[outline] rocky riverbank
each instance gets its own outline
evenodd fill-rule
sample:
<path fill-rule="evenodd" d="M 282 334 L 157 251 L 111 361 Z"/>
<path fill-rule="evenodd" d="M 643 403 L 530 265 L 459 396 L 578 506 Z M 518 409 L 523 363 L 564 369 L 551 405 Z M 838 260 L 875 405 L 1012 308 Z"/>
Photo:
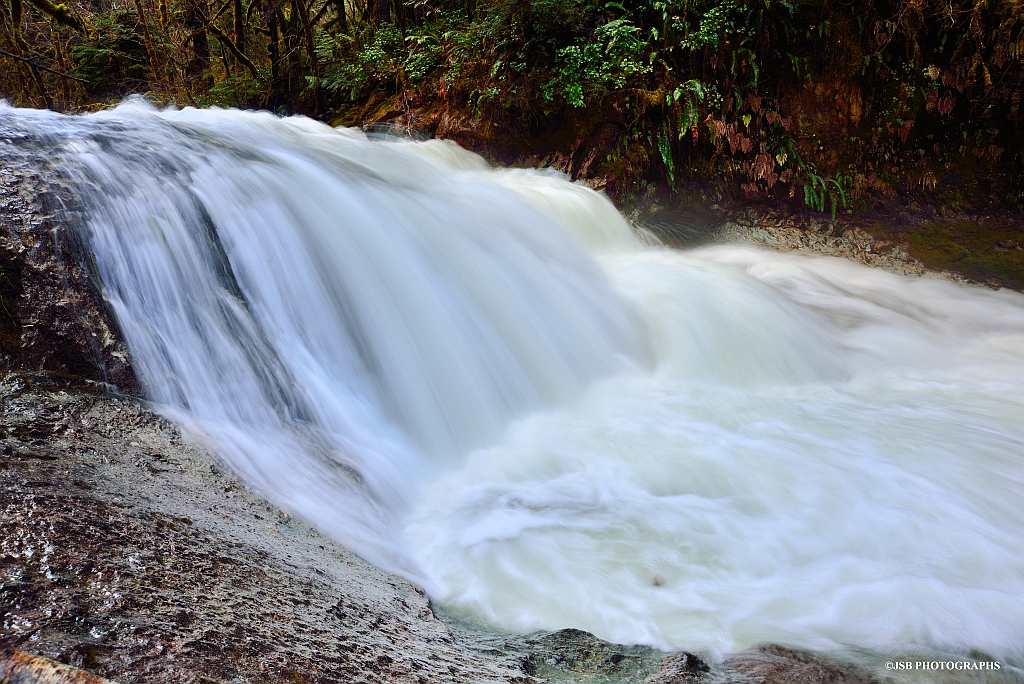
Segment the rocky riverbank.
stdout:
<path fill-rule="evenodd" d="M 964 284 L 997 288 L 1004 287 L 1024 291 L 1024 219 L 1013 211 L 988 215 L 951 212 L 944 214 L 917 207 L 898 215 L 878 216 L 841 216 L 837 218 L 810 214 L 777 213 L 764 208 L 739 207 L 731 209 L 696 204 L 675 210 L 634 211 L 632 217 L 636 224 L 650 231 L 665 244 L 686 248 L 714 242 L 740 242 L 778 250 L 801 250 L 848 259 L 903 275 L 943 277 Z"/>
<path fill-rule="evenodd" d="M 899 240 L 874 234 L 863 229 L 829 221 L 801 220 L 792 217 L 778 218 L 753 215 L 726 222 L 717 229 L 715 234 L 716 240 L 724 242 L 743 242 L 780 250 L 804 250 L 848 259 L 903 275 L 923 276 L 928 270 L 922 262 L 911 255 L 906 244 Z"/>
<path fill-rule="evenodd" d="M 122 681 L 353 681 L 512 682 L 526 679 L 516 663 L 480 656 L 453 638 L 451 630 L 435 618 L 424 591 L 367 563 L 272 506 L 227 472 L 212 454 L 183 437 L 175 426 L 148 411 L 138 399 L 104 394 L 93 383 L 75 384 L 45 376 L 15 373 L 0 382 L 3 466 L 2 593 L 4 643 Z"/>

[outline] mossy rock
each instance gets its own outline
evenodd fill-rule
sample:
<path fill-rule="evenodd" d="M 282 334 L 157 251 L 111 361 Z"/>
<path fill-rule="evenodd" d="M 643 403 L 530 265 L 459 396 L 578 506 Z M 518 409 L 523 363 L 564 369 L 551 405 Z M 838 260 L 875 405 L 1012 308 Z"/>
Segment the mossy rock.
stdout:
<path fill-rule="evenodd" d="M 910 229 L 907 234 L 913 256 L 921 260 L 930 269 L 948 271 L 976 281 L 1017 290 L 1024 290 L 1024 225 L 1002 221 L 982 222 L 960 221 L 929 223 Z"/>

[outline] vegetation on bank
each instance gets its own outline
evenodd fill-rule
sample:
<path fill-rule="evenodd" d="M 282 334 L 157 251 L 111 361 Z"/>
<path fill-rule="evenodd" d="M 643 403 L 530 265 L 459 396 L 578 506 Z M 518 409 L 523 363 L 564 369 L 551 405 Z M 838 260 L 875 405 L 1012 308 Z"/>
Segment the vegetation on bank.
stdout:
<path fill-rule="evenodd" d="M 958 208 L 1020 204 L 1024 190 L 1021 94 L 1024 71 L 1024 6 L 1015 0 L 586 0 L 67 0 L 0 0 L 0 95 L 20 104 L 78 110 L 140 91 L 166 103 L 270 108 L 350 125 L 387 121 L 421 132 L 452 137 L 507 162 L 551 162 L 573 175 L 599 179 L 613 196 L 628 202 L 661 193 L 704 193 L 791 204 L 832 215 L 918 198 Z"/>

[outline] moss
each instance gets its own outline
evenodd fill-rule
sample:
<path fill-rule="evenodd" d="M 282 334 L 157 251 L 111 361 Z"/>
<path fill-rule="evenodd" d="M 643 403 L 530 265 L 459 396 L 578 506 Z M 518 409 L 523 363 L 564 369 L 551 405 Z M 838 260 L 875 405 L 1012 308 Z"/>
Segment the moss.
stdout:
<path fill-rule="evenodd" d="M 1024 291 L 1024 229 L 1019 225 L 1003 222 L 981 222 L 962 221 L 958 222 L 934 222 L 910 229 L 907 234 L 913 256 L 921 260 L 928 268 L 952 272 L 972 280 Z"/>

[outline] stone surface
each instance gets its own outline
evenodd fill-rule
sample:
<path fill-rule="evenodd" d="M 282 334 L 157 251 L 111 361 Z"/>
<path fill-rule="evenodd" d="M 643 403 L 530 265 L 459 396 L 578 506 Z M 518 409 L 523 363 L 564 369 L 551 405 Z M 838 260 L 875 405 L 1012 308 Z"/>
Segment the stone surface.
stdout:
<path fill-rule="evenodd" d="M 777 219 L 761 217 L 754 219 L 742 219 L 726 222 L 715 231 L 716 239 L 725 242 L 743 242 L 781 250 L 803 249 L 827 255 L 841 257 L 904 275 L 923 275 L 926 271 L 925 266 L 910 255 L 906 245 L 896 240 L 880 238 L 861 228 L 851 227 L 838 223 L 811 220 L 801 221 L 793 218 Z"/>
<path fill-rule="evenodd" d="M 773 645 L 767 645 L 742 653 L 736 654 L 726 659 L 723 664 L 723 670 L 742 674 L 759 684 L 873 684 L 874 680 L 869 676 L 859 672 L 848 666 L 839 666 L 808 653 Z"/>
<path fill-rule="evenodd" d="M 109 681 L 79 669 L 58 663 L 49 659 L 5 647 L 0 647 L 0 684 L 110 684 Z"/>
<path fill-rule="evenodd" d="M 78 212 L 75 197 L 60 186 L 57 174 L 47 170 L 37 154 L 30 157 L 9 140 L 0 138 L 0 369 L 57 372 L 115 385 L 125 392 L 136 393 L 140 390 L 131 366 L 129 354 L 101 294 L 101 285 L 91 266 L 91 260 L 74 233 L 66 227 Z"/>
<path fill-rule="evenodd" d="M 227 473 L 207 451 L 183 439 L 177 428 L 132 399 L 103 395 L 97 386 L 10 373 L 0 384 L 0 615 L 0 642 L 123 682 L 361 682 L 526 682 L 530 679 L 521 669 L 484 657 L 456 642 L 450 630 L 435 618 L 424 591 L 369 564 L 268 504 Z"/>

